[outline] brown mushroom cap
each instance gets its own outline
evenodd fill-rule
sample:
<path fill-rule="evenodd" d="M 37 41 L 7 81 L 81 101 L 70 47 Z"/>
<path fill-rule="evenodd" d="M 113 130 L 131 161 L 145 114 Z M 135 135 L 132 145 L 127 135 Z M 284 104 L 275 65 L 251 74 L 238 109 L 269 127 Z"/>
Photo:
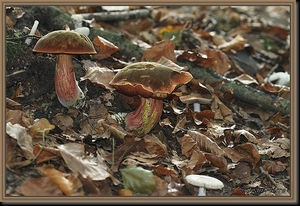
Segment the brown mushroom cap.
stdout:
<path fill-rule="evenodd" d="M 82 34 L 80 34 L 74 31 L 60 30 L 56 30 L 58 31 L 53 31 L 44 36 L 40 39 L 38 41 L 33 49 L 33 52 L 49 53 L 60 54 L 58 53 L 69 54 L 95 54 L 97 53 L 94 48 L 93 44 L 90 39 L 86 36 Z"/>
<path fill-rule="evenodd" d="M 181 84 L 185 84 L 189 82 L 193 77 L 189 72 L 177 70 L 163 65 L 155 62 L 138 62 L 127 66 L 120 70 L 111 81 L 110 85 L 120 92 L 127 95 L 139 95 L 146 98 L 150 98 L 163 99 L 170 95 L 176 87 Z"/>

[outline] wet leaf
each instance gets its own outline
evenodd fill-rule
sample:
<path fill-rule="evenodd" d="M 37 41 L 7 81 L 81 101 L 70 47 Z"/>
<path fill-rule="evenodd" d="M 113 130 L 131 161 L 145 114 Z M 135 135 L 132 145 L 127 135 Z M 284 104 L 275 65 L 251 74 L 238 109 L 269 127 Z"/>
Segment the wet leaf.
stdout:
<path fill-rule="evenodd" d="M 156 185 L 153 174 L 150 170 L 143 169 L 142 167 L 130 166 L 125 167 L 127 168 L 120 169 L 120 170 L 122 177 L 124 187 L 133 191 L 136 193 L 142 193 L 147 194 L 151 193 L 155 190 L 156 186 Z"/>

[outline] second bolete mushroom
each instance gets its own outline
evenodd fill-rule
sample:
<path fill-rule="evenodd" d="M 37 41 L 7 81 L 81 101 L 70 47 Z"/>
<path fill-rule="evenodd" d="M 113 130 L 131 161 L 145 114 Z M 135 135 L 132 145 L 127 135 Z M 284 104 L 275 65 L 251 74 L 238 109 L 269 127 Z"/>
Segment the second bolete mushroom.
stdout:
<path fill-rule="evenodd" d="M 126 115 L 125 120 L 125 128 L 130 131 L 135 131 L 140 134 L 146 134 L 156 125 L 162 115 L 163 107 L 163 100 L 170 95 L 178 85 L 185 84 L 189 82 L 193 77 L 189 72 L 173 68 L 154 62 L 136 62 L 138 63 L 133 63 L 125 67 L 118 72 L 110 82 L 110 85 L 120 92 L 126 95 L 139 95 L 142 101 L 136 110 Z"/>
<path fill-rule="evenodd" d="M 72 62 L 72 55 L 79 55 L 96 54 L 93 44 L 90 39 L 86 36 L 73 31 L 63 30 L 56 30 L 58 31 L 53 31 L 44 36 L 40 39 L 38 41 L 33 49 L 33 52 L 48 53 L 55 54 L 57 55 L 54 82 L 55 80 L 55 88 L 58 99 L 62 105 L 68 108 L 70 107 L 79 108 L 83 106 L 85 101 L 85 96 L 80 88 L 76 79 L 74 70 Z"/>

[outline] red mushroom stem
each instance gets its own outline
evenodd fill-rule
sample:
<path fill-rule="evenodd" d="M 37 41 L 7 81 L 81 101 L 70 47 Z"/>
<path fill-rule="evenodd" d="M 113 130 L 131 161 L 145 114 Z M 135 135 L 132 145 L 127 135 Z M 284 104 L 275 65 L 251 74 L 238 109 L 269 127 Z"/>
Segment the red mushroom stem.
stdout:
<path fill-rule="evenodd" d="M 61 54 L 57 55 L 56 65 L 55 76 L 55 88 L 58 99 L 62 105 L 68 108 L 72 106 L 73 107 L 78 108 L 84 105 L 85 97 L 84 93 L 82 91 L 78 85 L 78 83 L 76 80 L 75 74 L 72 61 L 72 55 L 64 54 Z"/>
<path fill-rule="evenodd" d="M 144 133 L 145 134 L 155 127 L 159 120 L 162 114 L 163 108 L 163 100 L 151 98 L 145 98 L 141 97 L 141 101 L 139 107 L 134 111 L 126 115 L 125 120 L 125 125 L 127 130 L 134 130 L 138 132 L 140 134 Z"/>

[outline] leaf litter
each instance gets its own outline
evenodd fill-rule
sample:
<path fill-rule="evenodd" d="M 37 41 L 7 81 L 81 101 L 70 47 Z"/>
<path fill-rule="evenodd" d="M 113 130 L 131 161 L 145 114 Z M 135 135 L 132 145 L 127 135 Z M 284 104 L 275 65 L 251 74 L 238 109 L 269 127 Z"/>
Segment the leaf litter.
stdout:
<path fill-rule="evenodd" d="M 232 91 L 220 92 L 220 83 L 210 83 L 200 79 L 193 79 L 189 84 L 176 88 L 172 98 L 164 101 L 163 113 L 158 125 L 147 134 L 140 136 L 125 130 L 122 121 L 122 115 L 134 110 L 138 104 L 138 97 L 127 97 L 117 93 L 109 84 L 115 73 L 130 63 L 138 61 L 151 61 L 174 67 L 178 70 L 191 71 L 181 62 L 189 62 L 244 85 L 285 98 L 290 99 L 289 86 L 264 82 L 275 64 L 280 65 L 281 71 L 291 73 L 288 63 L 273 56 L 287 55 L 289 30 L 283 26 L 267 25 L 245 11 L 240 14 L 242 7 L 229 7 L 225 8 L 209 7 L 215 14 L 209 13 L 205 7 L 180 7 L 176 9 L 163 6 L 153 7 L 151 16 L 142 21 L 138 19 L 117 21 L 112 26 L 102 22 L 88 21 L 90 28 L 97 27 L 115 31 L 121 29 L 124 34 L 133 44 L 148 45 L 139 59 L 130 59 L 119 54 L 121 48 L 112 41 L 99 36 L 93 39 L 97 54 L 90 59 L 81 59 L 82 70 L 79 78 L 88 98 L 84 108 L 77 110 L 63 108 L 49 93 L 36 97 L 36 102 L 42 101 L 43 105 L 33 103 L 23 106 L 22 110 L 6 108 L 6 167 L 11 171 L 13 176 L 20 171 L 29 168 L 37 173 L 32 177 L 24 176 L 18 185 L 8 184 L 7 195 L 22 196 L 182 196 L 196 196 L 197 192 L 184 182 L 184 177 L 189 174 L 204 174 L 218 178 L 227 185 L 226 189 L 216 192 L 208 191 L 209 196 L 285 196 L 290 194 L 290 128 L 289 118 L 280 114 L 264 111 L 252 105 L 237 101 L 232 96 Z M 13 101 L 18 102 L 27 96 L 30 91 L 24 82 L 20 83 L 13 89 L 7 91 Z M 17 29 L 16 15 L 12 15 L 11 11 L 19 13 L 21 8 L 7 9 L 6 26 L 11 29 Z M 196 98 L 201 102 L 200 111 L 194 111 L 193 102 Z M 69 7 L 69 13 L 81 12 L 78 7 Z M 231 23 L 223 18 L 225 12 L 230 12 Z M 57 106 L 44 107 L 47 102 L 56 101 Z M 260 32 L 256 39 L 251 35 L 253 31 Z M 37 111 L 44 113 L 43 118 L 37 118 Z M 139 32 L 132 28 L 133 23 L 137 23 Z M 198 19 L 199 25 L 193 25 L 194 19 Z M 50 31 L 43 30 L 44 35 Z M 285 47 L 277 46 L 285 43 Z M 193 13 L 185 12 L 192 9 Z"/>

